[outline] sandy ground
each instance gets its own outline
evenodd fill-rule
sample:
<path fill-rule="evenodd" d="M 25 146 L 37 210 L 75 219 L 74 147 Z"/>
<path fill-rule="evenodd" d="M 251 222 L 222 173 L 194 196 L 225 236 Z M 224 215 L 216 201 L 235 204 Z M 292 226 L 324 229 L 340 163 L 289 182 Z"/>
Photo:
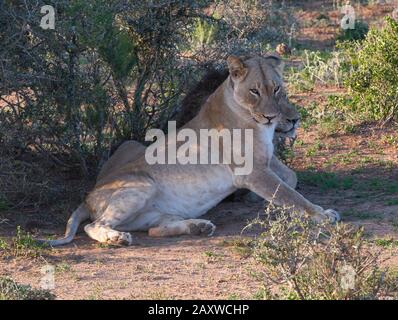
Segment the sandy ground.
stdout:
<path fill-rule="evenodd" d="M 143 233 L 134 233 L 135 244 L 131 247 L 110 248 L 103 247 L 90 239 L 84 234 L 79 234 L 73 244 L 60 248 L 54 249 L 37 259 L 0 259 L 1 274 L 10 276 L 22 283 L 28 283 L 35 287 L 39 285 L 42 277 L 41 268 L 47 264 L 55 265 L 56 269 L 54 294 L 60 299 L 128 299 L 182 299 L 186 298 L 203 299 L 225 299 L 237 297 L 250 298 L 258 291 L 262 284 L 250 275 L 256 268 L 255 262 L 234 251 L 229 244 L 239 236 L 246 222 L 261 212 L 262 204 L 243 204 L 236 201 L 222 204 L 206 215 L 217 225 L 216 234 L 210 238 L 181 236 L 177 238 L 158 239 L 149 237 Z"/>
<path fill-rule="evenodd" d="M 79 233 L 72 244 L 45 252 L 40 258 L 0 258 L 1 275 L 10 276 L 18 282 L 38 287 L 43 276 L 42 268 L 49 264 L 55 267 L 55 287 L 53 291 L 58 299 L 222 299 L 251 298 L 262 288 L 262 281 L 253 275 L 260 270 L 260 266 L 250 257 L 238 252 L 232 244 L 236 241 L 241 241 L 243 237 L 251 237 L 256 234 L 256 230 L 241 233 L 247 222 L 263 213 L 263 203 L 223 202 L 205 216 L 217 225 L 217 229 L 213 237 L 198 237 L 184 236 L 173 238 L 152 238 L 143 233 L 134 233 L 134 247 L 105 247 L 90 239 L 83 233 Z M 351 218 L 343 215 L 343 219 L 358 225 L 363 225 L 370 238 L 398 238 L 398 234 L 393 228 L 388 219 L 371 219 Z M 340 194 L 322 193 L 302 185 L 299 190 L 310 199 L 321 205 L 329 206 L 344 212 L 347 207 L 353 208 Z M 35 235 L 62 234 L 62 225 L 52 229 L 42 229 Z M 394 249 L 394 255 L 385 264 L 398 268 L 398 250 Z M 2 236 L 9 239 L 12 235 L 11 229 L 3 224 L 0 230 Z M 370 204 L 365 203 L 356 206 L 359 208 Z"/>

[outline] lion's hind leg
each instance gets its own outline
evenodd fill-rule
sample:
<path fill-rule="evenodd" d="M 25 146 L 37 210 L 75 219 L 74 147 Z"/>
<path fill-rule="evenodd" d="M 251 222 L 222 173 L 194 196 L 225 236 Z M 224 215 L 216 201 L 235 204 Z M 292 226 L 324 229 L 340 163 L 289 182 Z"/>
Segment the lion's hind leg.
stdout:
<path fill-rule="evenodd" d="M 100 242 L 109 244 L 114 245 L 130 245 L 133 243 L 131 234 L 127 232 L 121 232 L 113 229 L 109 226 L 100 224 L 102 222 L 95 222 L 85 226 L 84 230 L 91 238 Z"/>
<path fill-rule="evenodd" d="M 89 236 L 89 237 L 102 243 L 118 245 L 131 245 L 133 241 L 130 233 L 117 230 L 123 230 L 142 213 L 142 210 L 149 204 L 156 192 L 156 187 L 152 185 L 141 186 L 138 188 L 127 188 L 116 191 L 112 196 L 107 207 L 101 216 L 92 223 L 85 226 L 84 230 Z"/>
<path fill-rule="evenodd" d="M 201 235 L 212 236 L 216 228 L 216 227 L 211 221 L 203 219 L 188 219 L 184 220 L 183 218 L 169 215 L 163 219 L 159 226 L 150 228 L 148 231 L 149 236 L 156 237 L 163 237 L 185 235 Z"/>

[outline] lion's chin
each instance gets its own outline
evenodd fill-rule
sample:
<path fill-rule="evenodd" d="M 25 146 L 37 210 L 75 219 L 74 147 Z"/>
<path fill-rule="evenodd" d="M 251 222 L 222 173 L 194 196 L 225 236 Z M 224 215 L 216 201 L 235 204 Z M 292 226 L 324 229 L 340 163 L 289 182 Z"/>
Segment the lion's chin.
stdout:
<path fill-rule="evenodd" d="M 294 139 L 297 137 L 296 130 L 297 129 L 293 126 L 290 130 L 282 130 L 277 128 L 275 131 L 276 132 L 281 135 L 287 138 Z"/>

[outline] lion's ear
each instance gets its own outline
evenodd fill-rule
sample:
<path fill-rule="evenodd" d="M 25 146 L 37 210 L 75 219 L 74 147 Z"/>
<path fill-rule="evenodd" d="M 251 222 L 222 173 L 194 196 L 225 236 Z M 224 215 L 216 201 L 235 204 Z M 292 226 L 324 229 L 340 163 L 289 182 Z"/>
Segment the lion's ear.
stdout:
<path fill-rule="evenodd" d="M 281 78 L 282 76 L 283 78 L 284 66 L 285 66 L 284 62 L 281 58 L 277 53 L 271 53 L 266 56 L 265 57 L 266 61 L 272 66 L 273 66 Z"/>
<path fill-rule="evenodd" d="M 227 58 L 227 62 L 229 70 L 231 77 L 235 80 L 242 79 L 246 76 L 247 72 L 247 68 L 241 58 L 240 58 L 236 56 L 232 55 Z"/>

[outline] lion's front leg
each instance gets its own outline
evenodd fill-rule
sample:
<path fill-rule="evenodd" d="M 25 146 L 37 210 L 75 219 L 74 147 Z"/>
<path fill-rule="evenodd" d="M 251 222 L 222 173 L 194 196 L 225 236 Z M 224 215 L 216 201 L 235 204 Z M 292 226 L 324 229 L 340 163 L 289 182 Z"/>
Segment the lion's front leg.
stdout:
<path fill-rule="evenodd" d="M 275 172 L 277 176 L 292 188 L 295 189 L 297 186 L 297 177 L 296 173 L 279 160 L 275 155 L 273 155 L 270 164 L 270 169 L 274 172 Z"/>
<path fill-rule="evenodd" d="M 260 170 L 254 170 L 252 174 L 245 176 L 235 176 L 235 185 L 239 188 L 246 188 L 256 193 L 268 201 L 272 201 L 275 205 L 292 207 L 302 213 L 308 213 L 317 221 L 321 221 L 327 219 L 331 220 L 333 222 L 339 221 L 340 217 L 338 213 L 331 209 L 325 210 L 321 207 L 312 203 L 291 187 L 281 179 L 269 168 L 262 171 Z"/>

